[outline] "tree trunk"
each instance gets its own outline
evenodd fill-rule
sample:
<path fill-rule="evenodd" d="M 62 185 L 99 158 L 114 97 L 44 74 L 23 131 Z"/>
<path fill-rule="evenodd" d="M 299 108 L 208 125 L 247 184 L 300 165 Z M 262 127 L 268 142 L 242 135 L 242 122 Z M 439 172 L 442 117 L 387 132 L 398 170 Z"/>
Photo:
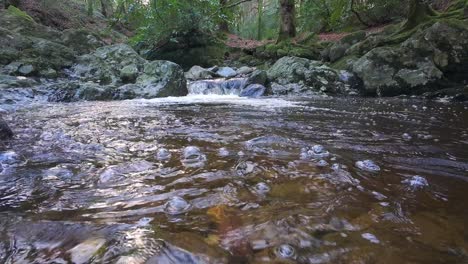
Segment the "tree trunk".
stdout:
<path fill-rule="evenodd" d="M 224 18 L 219 22 L 218 27 L 221 32 L 225 32 L 225 33 L 229 32 L 229 26 L 227 21 Z M 219 0 L 219 3 L 221 8 L 221 12 L 224 12 L 224 10 L 227 4 L 227 0 Z"/>
<path fill-rule="evenodd" d="M 109 1 L 111 0 L 101 0 L 101 9 L 102 13 L 105 17 L 109 17 L 113 16 L 113 7 L 111 2 Z"/>
<path fill-rule="evenodd" d="M 357 12 L 354 8 L 355 1 L 353 0 L 351 0 L 350 10 L 356 17 L 360 23 L 368 27 L 370 27 L 370 24 L 364 21 L 358 11 Z"/>
<path fill-rule="evenodd" d="M 258 5 L 258 19 L 257 24 L 258 22 L 257 33 L 257 39 L 260 40 L 262 39 L 262 29 L 263 31 L 262 25 L 263 7 L 263 0 L 258 0 L 257 7 Z"/>
<path fill-rule="evenodd" d="M 280 28 L 277 42 L 280 42 L 287 39 L 292 38 L 296 36 L 295 17 L 295 1 L 293 0 L 280 0 Z"/>
<path fill-rule="evenodd" d="M 430 16 L 435 16 L 436 14 L 434 10 L 427 4 L 425 0 L 411 0 L 410 2 L 409 11 L 407 16 L 407 20 L 404 26 L 403 27 L 404 30 L 408 30 L 412 29 L 421 23 L 430 19 Z"/>

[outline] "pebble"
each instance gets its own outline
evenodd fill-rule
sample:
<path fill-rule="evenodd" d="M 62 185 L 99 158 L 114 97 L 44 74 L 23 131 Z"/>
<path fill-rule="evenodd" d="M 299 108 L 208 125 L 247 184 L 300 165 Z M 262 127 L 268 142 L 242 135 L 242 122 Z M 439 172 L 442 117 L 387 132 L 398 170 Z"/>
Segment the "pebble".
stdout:
<path fill-rule="evenodd" d="M 403 139 L 406 140 L 411 140 L 412 138 L 412 136 L 410 134 L 406 133 L 405 132 L 402 136 Z"/>
<path fill-rule="evenodd" d="M 355 163 L 356 167 L 362 170 L 368 171 L 371 172 L 376 172 L 380 171 L 380 167 L 371 160 L 365 160 L 363 161 L 358 161 Z"/>
<path fill-rule="evenodd" d="M 222 157 L 226 157 L 230 155 L 230 152 L 225 148 L 220 148 L 218 151 L 218 155 Z"/>
<path fill-rule="evenodd" d="M 178 196 L 175 196 L 171 198 L 166 202 L 164 210 L 167 214 L 172 215 L 176 215 L 181 214 L 186 212 L 190 209 L 191 205 L 184 199 L 183 198 Z"/>

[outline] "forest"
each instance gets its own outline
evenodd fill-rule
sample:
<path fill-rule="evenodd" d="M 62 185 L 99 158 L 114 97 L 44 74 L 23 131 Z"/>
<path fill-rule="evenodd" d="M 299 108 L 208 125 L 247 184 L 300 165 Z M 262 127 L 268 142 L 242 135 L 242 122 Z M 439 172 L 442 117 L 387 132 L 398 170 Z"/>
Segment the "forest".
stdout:
<path fill-rule="evenodd" d="M 12 0 L 0 0 L 0 263 L 144 264 L 267 263 L 302 264 L 335 263 L 468 263 L 467 207 L 468 191 L 468 0 Z"/>

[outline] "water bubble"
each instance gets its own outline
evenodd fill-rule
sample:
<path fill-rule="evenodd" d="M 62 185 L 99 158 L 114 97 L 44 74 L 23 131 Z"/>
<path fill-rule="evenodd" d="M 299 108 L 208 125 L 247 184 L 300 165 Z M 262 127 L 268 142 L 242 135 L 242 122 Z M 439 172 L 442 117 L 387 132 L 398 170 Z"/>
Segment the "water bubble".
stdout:
<path fill-rule="evenodd" d="M 183 198 L 178 196 L 175 196 L 166 202 L 164 211 L 168 214 L 171 215 L 176 215 L 181 214 L 187 212 L 190 208 L 190 203 L 189 203 L 184 199 Z"/>
<path fill-rule="evenodd" d="M 224 148 L 220 148 L 218 151 L 218 155 L 222 157 L 226 157 L 230 155 L 230 153 L 227 149 L 223 147 Z"/>
<path fill-rule="evenodd" d="M 202 154 L 201 150 L 197 147 L 193 146 L 189 146 L 184 149 L 183 154 L 183 158 L 182 162 L 184 166 L 191 167 L 197 167 L 202 166 L 204 161 L 206 160 L 206 156 Z"/>
<path fill-rule="evenodd" d="M 277 256 L 281 258 L 294 258 L 296 253 L 294 247 L 288 244 L 283 244 L 279 246 L 278 246 L 275 251 Z"/>
<path fill-rule="evenodd" d="M 171 158 L 171 154 L 168 150 L 164 148 L 159 148 L 157 152 L 156 157 L 159 161 L 165 161 L 170 159 Z"/>
<path fill-rule="evenodd" d="M 331 154 L 321 145 L 315 145 L 310 148 L 303 148 L 301 151 L 301 158 L 322 158 L 327 157 Z"/>
<path fill-rule="evenodd" d="M 410 134 L 406 133 L 405 132 L 402 136 L 403 139 L 406 140 L 411 140 L 412 138 L 412 136 Z"/>
<path fill-rule="evenodd" d="M 259 193 L 264 194 L 270 191 L 271 189 L 266 183 L 262 182 L 255 184 L 255 190 Z"/>
<path fill-rule="evenodd" d="M 413 176 L 409 179 L 404 180 L 401 182 L 408 185 L 412 188 L 419 189 L 419 188 L 423 188 L 429 186 L 429 184 L 427 180 L 423 177 L 418 175 L 414 176 Z"/>
<path fill-rule="evenodd" d="M 370 160 L 365 160 L 363 161 L 358 161 L 355 163 L 356 167 L 362 170 L 373 172 L 375 172 L 380 171 L 380 167 L 376 164 L 375 163 L 374 161 Z"/>

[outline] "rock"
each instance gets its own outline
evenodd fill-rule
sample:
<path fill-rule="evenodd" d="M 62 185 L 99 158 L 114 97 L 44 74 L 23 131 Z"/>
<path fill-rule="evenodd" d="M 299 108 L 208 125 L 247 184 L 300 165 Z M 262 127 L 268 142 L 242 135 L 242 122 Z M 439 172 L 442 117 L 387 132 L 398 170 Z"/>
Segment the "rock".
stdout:
<path fill-rule="evenodd" d="M 12 131 L 6 122 L 0 117 L 0 140 L 5 140 L 13 137 L 13 135 L 14 135 Z"/>
<path fill-rule="evenodd" d="M 253 84 L 255 84 L 266 85 L 268 77 L 266 71 L 260 70 L 255 70 L 249 77 L 246 82 L 245 85 L 247 86 Z"/>
<path fill-rule="evenodd" d="M 294 259 L 296 256 L 296 250 L 291 245 L 287 244 L 282 244 L 276 248 L 275 252 L 277 256 L 277 257 L 287 259 Z"/>
<path fill-rule="evenodd" d="M 240 94 L 241 97 L 259 97 L 264 95 L 266 90 L 266 89 L 263 85 L 257 84 L 252 84 L 248 86 L 244 88 L 243 88 Z"/>
<path fill-rule="evenodd" d="M 0 89 L 9 88 L 30 87 L 31 87 L 38 84 L 35 80 L 30 78 L 19 76 L 16 77 L 12 76 L 4 75 L 0 74 Z M 0 97 L 1 99 L 1 95 L 0 93 Z"/>
<path fill-rule="evenodd" d="M 334 94 L 347 94 L 353 91 L 351 85 L 347 81 L 340 77 L 340 72 L 329 67 L 320 62 L 296 57 L 283 57 L 276 62 L 267 72 L 269 81 L 276 84 L 272 84 L 272 90 L 273 94 L 306 94 L 314 92 L 324 92 Z"/>
<path fill-rule="evenodd" d="M 90 52 L 104 45 L 104 42 L 96 35 L 88 30 L 83 28 L 84 29 L 68 29 L 64 30 L 61 37 L 61 41 L 68 47 L 72 48 L 79 55 L 85 54 Z"/>
<path fill-rule="evenodd" d="M 46 70 L 41 70 L 39 73 L 40 76 L 50 79 L 54 79 L 58 77 L 58 74 L 56 70 L 52 69 L 44 69 Z"/>
<path fill-rule="evenodd" d="M 164 148 L 159 148 L 157 152 L 156 157 L 159 161 L 165 161 L 170 159 L 172 155 L 171 154 L 168 150 Z"/>
<path fill-rule="evenodd" d="M 269 185 L 263 182 L 262 182 L 255 184 L 255 190 L 257 193 L 264 194 L 268 193 L 271 189 Z"/>
<path fill-rule="evenodd" d="M 410 178 L 402 181 L 402 183 L 408 185 L 410 188 L 417 189 L 423 188 L 429 186 L 427 179 L 421 176 L 417 175 L 415 176 L 413 176 Z"/>
<path fill-rule="evenodd" d="M 467 80 L 466 70 L 468 66 L 468 27 L 454 21 L 444 20 L 435 23 L 429 27 L 421 29 L 399 45 L 379 47 L 373 49 L 353 63 L 352 70 L 364 83 L 363 91 L 365 94 L 372 95 L 388 96 L 404 94 L 419 94 L 436 90 L 447 80 L 458 82 L 462 82 Z"/>
<path fill-rule="evenodd" d="M 217 76 L 217 74 L 213 71 L 217 71 L 217 67 L 216 69 L 206 69 L 199 66 L 195 65 L 187 72 L 185 73 L 185 77 L 189 80 L 196 80 L 211 79 Z"/>
<path fill-rule="evenodd" d="M 172 62 L 166 61 L 154 61 L 148 62 L 144 65 L 144 73 L 137 78 L 136 83 L 144 87 L 144 93 L 139 93 L 137 98 L 152 98 L 157 97 L 180 96 L 184 96 L 188 94 L 187 85 L 183 70 L 180 66 Z"/>
<path fill-rule="evenodd" d="M 195 81 L 189 83 L 188 88 L 190 94 L 207 94 L 230 95 L 240 95 L 243 87 L 245 87 L 245 79 L 239 78 L 232 78 L 234 79 L 223 80 L 225 79 L 203 80 Z"/>
<path fill-rule="evenodd" d="M 120 70 L 129 65 L 143 66 L 147 61 L 142 58 L 130 47 L 124 44 L 117 44 L 98 48 L 95 52 L 81 56 L 77 58 L 77 64 L 72 67 L 72 72 L 84 81 L 90 81 L 105 85 L 106 84 L 116 84 L 120 82 Z"/>
<path fill-rule="evenodd" d="M 18 68 L 18 73 L 19 73 L 24 76 L 27 76 L 32 74 L 34 70 L 34 67 L 32 65 L 28 64 L 27 65 L 23 65 Z"/>
<path fill-rule="evenodd" d="M 240 75 L 246 75 L 252 73 L 254 70 L 255 69 L 250 67 L 244 66 L 243 66 L 237 70 L 237 74 Z"/>
<path fill-rule="evenodd" d="M 138 77 L 139 71 L 137 65 L 133 64 L 123 67 L 120 71 L 120 77 L 123 83 L 133 83 L 135 82 L 137 77 Z"/>
<path fill-rule="evenodd" d="M 236 76 L 237 74 L 237 72 L 233 69 L 229 67 L 220 67 L 216 73 L 218 75 L 225 78 L 231 78 Z"/>

